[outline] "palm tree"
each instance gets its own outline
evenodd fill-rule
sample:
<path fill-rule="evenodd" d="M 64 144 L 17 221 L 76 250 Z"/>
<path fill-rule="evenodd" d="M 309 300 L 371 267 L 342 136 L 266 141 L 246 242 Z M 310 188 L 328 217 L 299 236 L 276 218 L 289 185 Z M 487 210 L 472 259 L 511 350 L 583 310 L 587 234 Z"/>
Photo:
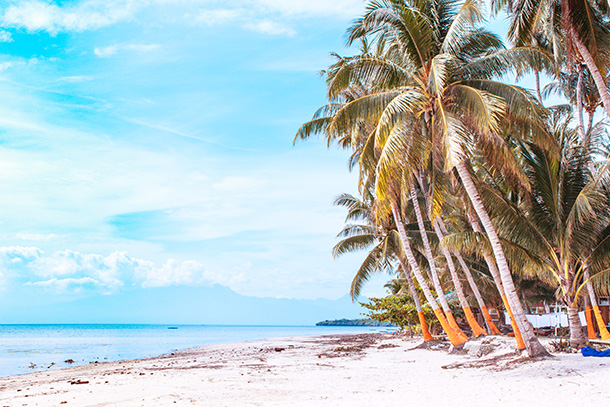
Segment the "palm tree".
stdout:
<path fill-rule="evenodd" d="M 377 171 L 377 198 L 383 202 L 390 199 L 389 185 L 396 176 L 397 162 L 403 166 L 402 170 L 412 174 L 428 166 L 427 161 L 432 158 L 434 169 L 447 171 L 456 170 L 490 241 L 507 298 L 531 356 L 547 353 L 532 332 L 515 291 L 509 268 L 498 236 L 480 197 L 469 168 L 470 145 L 489 153 L 487 158 L 494 159 L 492 164 L 508 178 L 522 179 L 518 164 L 501 144 L 500 128 L 509 125 L 516 136 L 534 138 L 543 143 L 543 125 L 537 120 L 541 110 L 535 99 L 521 88 L 494 81 L 492 77 L 502 74 L 515 67 L 524 71 L 534 65 L 539 71 L 553 66 L 547 55 L 531 48 L 506 50 L 498 37 L 475 26 L 481 19 L 480 4 L 467 0 L 460 8 L 455 1 L 410 1 L 389 0 L 371 2 L 364 17 L 358 20 L 350 30 L 350 41 L 365 37 L 375 38 L 385 43 L 387 51 L 383 58 L 367 56 L 354 59 L 342 67 L 329 84 L 329 95 L 337 95 L 353 80 L 374 84 L 375 92 L 350 102 L 338 111 L 329 127 L 339 133 L 348 131 L 361 121 L 377 122 L 375 133 L 376 148 L 382 150 Z M 395 218 L 399 209 L 392 207 Z"/>
<path fill-rule="evenodd" d="M 609 62 L 610 30 L 608 24 L 608 20 L 610 9 L 607 2 L 583 0 L 496 0 L 493 6 L 496 11 L 507 5 L 511 23 L 508 35 L 515 44 L 531 43 L 533 37 L 538 33 L 546 31 L 561 31 L 565 39 L 565 48 L 561 51 L 566 53 L 569 65 L 575 59 L 582 60 L 590 72 L 605 109 L 606 114 L 610 119 L 610 96 L 605 78 L 607 74 L 606 68 Z"/>
<path fill-rule="evenodd" d="M 430 271 L 435 289 L 437 291 L 438 297 L 446 317 L 449 324 L 457 334 L 465 339 L 468 339 L 456 323 L 440 283 L 440 281 L 428 237 L 423 217 L 418 200 L 416 191 L 414 185 L 411 183 L 410 195 L 410 199 L 413 205 L 419 231 L 423 245 L 426 258 L 429 265 Z M 476 327 L 480 328 L 477 323 L 476 326 L 472 326 L 474 335 L 476 336 L 482 335 L 480 331 L 476 331 Z M 457 288 L 459 284 L 459 280 L 454 279 L 453 281 Z M 456 277 L 452 273 L 452 278 Z"/>
<path fill-rule="evenodd" d="M 366 194 L 368 186 L 374 183 L 376 175 L 374 171 L 378 159 L 374 147 L 374 126 L 365 118 L 349 124 L 347 128 L 338 128 L 334 126 L 337 116 L 345 107 L 358 100 L 370 96 L 372 84 L 365 79 L 353 78 L 341 91 L 329 94 L 330 103 L 317 111 L 312 120 L 301 127 L 297 133 L 295 140 L 308 138 L 317 133 L 324 133 L 329 143 L 333 140 L 338 140 L 339 144 L 345 148 L 350 148 L 354 151 L 350 160 L 350 170 L 359 163 L 361 191 Z M 453 345 L 459 346 L 469 339 L 461 331 L 454 320 L 432 264 L 429 274 L 434 283 L 444 310 L 444 314 L 438 309 L 436 300 L 422 275 L 409 243 L 402 242 L 402 247 L 408 260 L 405 264 L 403 256 L 399 256 L 407 281 L 412 282 L 407 270 L 411 269 L 416 276 L 419 284 Z M 377 58 L 384 52 L 383 42 L 378 46 L 375 54 L 370 54 L 367 39 L 362 39 L 362 52 L 358 57 L 344 58 L 335 55 L 338 60 L 326 73 L 330 90 L 341 80 L 341 75 L 345 70 L 355 59 L 370 58 Z M 377 269 L 377 265 L 374 254 L 370 253 L 353 282 L 352 289 L 359 288 L 359 284 L 368 278 L 359 278 Z M 394 223 L 398 225 L 402 221 L 400 217 L 393 217 Z M 419 309 L 418 314 L 423 323 L 423 313 Z M 410 283 L 410 288 L 415 294 L 415 285 Z"/>
<path fill-rule="evenodd" d="M 359 296 L 363 285 L 370 277 L 374 273 L 393 270 L 392 260 L 397 259 L 401 270 L 406 280 L 417 312 L 421 327 L 424 341 L 429 341 L 434 339 L 428 330 L 422 306 L 414 283 L 410 275 L 409 269 L 404 259 L 396 230 L 376 226 L 373 217 L 371 205 L 348 194 L 343 194 L 335 200 L 335 205 L 347 207 L 348 211 L 346 221 L 361 221 L 359 224 L 347 224 L 339 234 L 343 239 L 333 247 L 333 256 L 337 257 L 350 252 L 368 249 L 370 251 L 359 268 L 351 284 L 350 293 L 353 300 Z"/>
<path fill-rule="evenodd" d="M 464 294 L 457 272 L 455 265 L 452 258 L 452 253 L 456 257 L 466 277 L 470 287 L 474 294 L 479 306 L 491 333 L 496 334 L 501 334 L 493 322 L 483 299 L 466 263 L 459 252 L 451 251 L 443 244 L 444 236 L 448 232 L 443 220 L 439 215 L 431 221 L 433 230 L 439 241 L 441 251 L 446 260 L 459 300 L 465 315 L 474 335 L 477 336 L 488 334 L 479 325 L 476 321 Z M 418 182 L 428 208 L 431 207 L 431 200 L 429 192 L 422 177 L 418 177 Z M 433 217 L 428 210 L 429 218 Z"/>
<path fill-rule="evenodd" d="M 608 179 L 604 169 L 594 178 L 590 172 L 592 146 L 579 144 L 577 131 L 571 128 L 569 119 L 561 122 L 554 122 L 554 127 L 561 149 L 555 152 L 543 150 L 535 145 L 524 146 L 523 151 L 527 173 L 532 187 L 530 198 L 517 205 L 508 201 L 495 190 L 485 189 L 485 198 L 497 217 L 502 218 L 500 229 L 512 253 L 519 252 L 518 258 L 523 273 L 535 276 L 557 287 L 559 300 L 568 307 L 571 347 L 581 347 L 585 341 L 578 313 L 582 294 L 588 280 L 585 270 L 594 275 L 605 269 L 608 247 L 606 234 L 610 228 L 610 205 L 606 191 Z"/>
<path fill-rule="evenodd" d="M 391 203 L 391 212 L 399 234 L 401 243 L 410 266 L 428 302 L 453 346 L 460 346 L 467 341 L 467 338 L 461 337 L 454 330 L 447 320 L 425 280 L 413 253 L 403 222 L 398 203 L 395 201 Z"/>

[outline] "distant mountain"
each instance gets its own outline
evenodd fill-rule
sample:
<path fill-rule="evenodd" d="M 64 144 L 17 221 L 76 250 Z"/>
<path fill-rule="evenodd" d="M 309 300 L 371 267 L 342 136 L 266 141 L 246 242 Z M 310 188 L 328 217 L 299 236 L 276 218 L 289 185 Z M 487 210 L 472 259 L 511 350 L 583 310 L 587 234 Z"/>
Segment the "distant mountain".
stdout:
<path fill-rule="evenodd" d="M 6 302 L 0 306 L 0 323 L 132 323 L 155 324 L 224 324 L 247 325 L 313 325 L 317 322 L 325 319 L 358 318 L 363 310 L 358 303 L 352 303 L 351 298 L 347 295 L 337 300 L 301 300 L 252 297 L 239 295 L 227 287 L 216 285 L 211 287 L 169 287 L 141 289 L 117 294 L 83 298 L 68 302 L 58 302 L 41 305 L 25 305 L 13 306 Z"/>

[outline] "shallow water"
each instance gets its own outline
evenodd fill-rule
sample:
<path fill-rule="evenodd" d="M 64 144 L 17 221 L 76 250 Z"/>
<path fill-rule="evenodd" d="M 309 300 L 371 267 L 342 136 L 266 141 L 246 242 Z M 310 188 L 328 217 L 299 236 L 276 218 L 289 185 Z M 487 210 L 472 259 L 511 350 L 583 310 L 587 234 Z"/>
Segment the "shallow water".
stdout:
<path fill-rule="evenodd" d="M 359 333 L 384 331 L 388 328 L 358 327 L 277 326 L 229 326 L 207 325 L 139 325 L 70 324 L 58 325 L 0 325 L 0 377 L 22 374 L 98 362 L 151 357 L 179 350 L 213 344 L 248 341 L 274 337 L 309 335 L 320 335 L 336 333 Z M 69 359 L 74 360 L 73 364 L 65 363 Z"/>

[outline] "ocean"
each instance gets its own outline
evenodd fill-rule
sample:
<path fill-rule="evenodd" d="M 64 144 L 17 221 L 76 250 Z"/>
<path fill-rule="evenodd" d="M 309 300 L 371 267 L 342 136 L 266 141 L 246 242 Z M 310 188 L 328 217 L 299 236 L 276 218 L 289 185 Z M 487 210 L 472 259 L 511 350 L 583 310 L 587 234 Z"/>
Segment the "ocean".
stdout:
<path fill-rule="evenodd" d="M 0 325 L 0 377 L 4 377 L 98 362 L 143 358 L 161 355 L 175 351 L 215 344 L 248 341 L 277 337 L 342 333 L 360 333 L 385 331 L 389 328 L 362 327 L 294 326 L 233 326 L 211 325 L 139 325 L 117 324 L 24 324 L 22 325 Z M 75 362 L 67 363 L 68 359 Z"/>

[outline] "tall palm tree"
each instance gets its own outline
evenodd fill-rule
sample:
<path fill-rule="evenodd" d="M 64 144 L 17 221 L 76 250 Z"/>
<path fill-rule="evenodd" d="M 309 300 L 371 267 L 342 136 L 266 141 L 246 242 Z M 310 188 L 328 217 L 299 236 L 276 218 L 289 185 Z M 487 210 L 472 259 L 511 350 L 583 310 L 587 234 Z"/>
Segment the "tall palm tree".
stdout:
<path fill-rule="evenodd" d="M 443 244 L 444 236 L 447 232 L 446 227 L 441 217 L 431 215 L 428 209 L 428 215 L 431 219 L 432 228 L 440 244 L 440 249 L 445 259 L 455 286 L 459 301 L 463 309 L 467 320 L 475 336 L 485 335 L 487 332 L 479 326 L 466 299 L 455 265 L 452 258 L 452 253 L 456 257 L 466 276 L 470 287 L 473 292 L 487 324 L 490 330 L 494 334 L 501 334 L 493 322 L 488 312 L 484 301 L 466 263 L 462 257 L 458 252 L 452 252 Z M 418 182 L 428 208 L 431 206 L 431 200 L 429 192 L 422 177 L 418 177 Z"/>
<path fill-rule="evenodd" d="M 434 169 L 448 171 L 455 169 L 489 238 L 507 297 L 529 353 L 533 356 L 546 353 L 532 332 L 515 291 L 509 268 L 498 236 L 480 197 L 469 168 L 469 155 L 472 145 L 485 152 L 493 165 L 508 178 L 523 179 L 517 162 L 502 145 L 502 139 L 497 136 L 502 126 L 510 127 L 516 136 L 527 138 L 535 137 L 538 142 L 544 143 L 543 125 L 537 120 L 541 110 L 535 98 L 521 88 L 496 81 L 492 78 L 515 68 L 525 71 L 533 66 L 540 70 L 552 68 L 552 61 L 546 54 L 531 48 L 506 50 L 498 37 L 478 27 L 482 17 L 480 3 L 468 0 L 461 5 L 451 0 L 434 1 L 422 0 L 416 1 L 389 0 L 370 2 L 363 18 L 356 21 L 350 32 L 350 41 L 365 37 L 376 38 L 386 44 L 387 51 L 384 58 L 365 56 L 344 65 L 329 84 L 330 96 L 340 93 L 354 79 L 373 84 L 375 92 L 350 102 L 338 111 L 329 127 L 335 132 L 347 131 L 363 120 L 376 123 L 375 144 L 381 152 L 377 173 L 377 196 L 381 201 L 389 200 L 389 185 L 396 176 L 395 169 L 399 161 L 405 171 L 412 174 L 428 166 L 427 161 L 432 158 Z"/>
<path fill-rule="evenodd" d="M 373 84 L 364 78 L 351 78 L 339 92 L 335 92 L 329 95 L 330 104 L 318 110 L 311 121 L 303 125 L 297 133 L 295 140 L 308 138 L 317 133 L 324 133 L 328 141 L 337 140 L 342 147 L 352 149 L 353 153 L 350 162 L 350 169 L 359 163 L 361 192 L 366 195 L 368 190 L 367 185 L 373 185 L 376 177 L 375 169 L 378 158 L 374 146 L 374 128 L 371 124 L 370 118 L 363 118 L 345 128 L 337 128 L 334 124 L 338 114 L 347 106 L 360 99 L 369 97 L 372 93 Z M 399 256 L 403 271 L 407 274 L 409 269 L 414 273 L 428 301 L 432 307 L 446 333 L 453 345 L 459 346 L 468 340 L 456 323 L 446 300 L 433 263 L 428 271 L 430 277 L 433 281 L 444 312 L 438 313 L 436 300 L 421 273 L 410 244 L 402 241 L 402 248 L 408 260 L 405 264 L 403 256 Z M 335 57 L 339 60 L 326 72 L 330 90 L 341 80 L 341 74 L 345 71 L 345 67 L 353 63 L 354 59 L 377 58 L 384 52 L 383 42 L 379 44 L 375 53 L 369 52 L 368 41 L 364 39 L 360 42 L 364 45 L 359 56 L 351 58 Z M 352 289 L 359 288 L 359 283 L 366 280 L 358 276 L 366 276 L 372 270 L 377 270 L 376 256 L 370 253 L 353 282 Z M 394 217 L 393 221 L 397 226 L 402 221 L 400 217 Z M 423 314 L 420 309 L 418 314 L 423 323 Z M 410 283 L 410 288 L 415 294 L 415 286 Z M 411 276 L 405 275 L 407 281 L 412 282 Z M 429 246 L 428 242 L 423 242 L 424 246 Z"/>
<path fill-rule="evenodd" d="M 369 279 L 372 274 L 386 271 L 391 272 L 395 269 L 392 264 L 393 260 L 397 260 L 403 275 L 407 282 L 410 293 L 416 308 L 422 331 L 424 341 L 434 340 L 428 329 L 423 310 L 415 285 L 410 275 L 410 269 L 404 259 L 397 232 L 391 225 L 384 227 L 375 225 L 371 205 L 365 200 L 358 199 L 348 194 L 343 194 L 335 200 L 335 205 L 345 206 L 349 210 L 345 222 L 360 221 L 356 224 L 348 223 L 339 234 L 343 239 L 333 247 L 333 256 L 337 257 L 350 252 L 365 250 L 370 250 L 358 270 L 351 284 L 350 293 L 353 300 L 359 296 L 363 285 Z"/>
<path fill-rule="evenodd" d="M 416 218 L 420 235 L 423 245 L 426 258 L 429 265 L 432 280 L 440 302 L 448 322 L 453 329 L 457 334 L 465 339 L 467 339 L 466 335 L 461 331 L 454 318 L 445 295 L 441 286 L 440 281 L 436 267 L 434 258 L 428 237 L 422 213 L 415 188 L 413 184 L 411 184 L 410 195 L 410 199 L 413 205 L 414 211 Z M 476 331 L 476 327 L 480 328 L 477 323 L 473 328 L 473 332 L 477 337 L 486 332 Z M 459 280 L 454 280 L 454 284 L 459 285 Z"/>
<path fill-rule="evenodd" d="M 610 54 L 610 28 L 608 24 L 610 9 L 607 2 L 601 1 L 579 0 L 495 0 L 493 6 L 496 11 L 507 6 L 511 22 L 509 36 L 515 44 L 530 43 L 535 34 L 542 32 L 549 27 L 556 31 L 561 30 L 565 39 L 565 48 L 561 51 L 566 53 L 569 65 L 575 59 L 582 60 L 591 74 L 603 104 L 606 114 L 610 119 L 610 94 L 608 90 L 606 77 Z"/>
<path fill-rule="evenodd" d="M 468 339 L 458 335 L 447 320 L 425 280 L 413 253 L 403 222 L 398 203 L 395 201 L 390 204 L 391 208 L 392 218 L 396 224 L 400 239 L 403 248 L 409 264 L 428 302 L 453 346 L 462 346 Z"/>
<path fill-rule="evenodd" d="M 508 201 L 494 190 L 486 189 L 484 194 L 489 206 L 494 208 L 494 215 L 502 218 L 500 230 L 512 252 L 519 252 L 520 265 L 523 273 L 529 273 L 555 285 L 558 290 L 558 299 L 567 306 L 570 329 L 570 342 L 573 347 L 581 347 L 585 341 L 578 313 L 587 280 L 585 270 L 594 275 L 606 268 L 608 253 L 607 234 L 610 229 L 610 205 L 606 191 L 609 180 L 604 167 L 595 178 L 590 172 L 592 146 L 576 143 L 579 138 L 576 130 L 570 127 L 569 119 L 554 125 L 561 149 L 554 152 L 542 150 L 538 146 L 530 145 L 523 150 L 528 176 L 532 187 L 530 199 L 518 205 Z"/>

